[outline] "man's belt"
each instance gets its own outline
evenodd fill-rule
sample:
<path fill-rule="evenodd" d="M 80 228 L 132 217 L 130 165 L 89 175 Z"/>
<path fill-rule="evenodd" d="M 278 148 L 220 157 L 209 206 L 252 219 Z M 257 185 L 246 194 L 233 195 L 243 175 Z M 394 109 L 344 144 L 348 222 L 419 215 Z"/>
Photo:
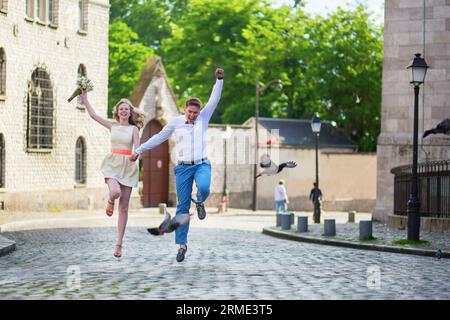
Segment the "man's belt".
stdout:
<path fill-rule="evenodd" d="M 206 157 L 199 160 L 191 161 L 178 161 L 178 165 L 193 165 L 203 163 L 201 162 L 205 161 L 209 159 Z"/>

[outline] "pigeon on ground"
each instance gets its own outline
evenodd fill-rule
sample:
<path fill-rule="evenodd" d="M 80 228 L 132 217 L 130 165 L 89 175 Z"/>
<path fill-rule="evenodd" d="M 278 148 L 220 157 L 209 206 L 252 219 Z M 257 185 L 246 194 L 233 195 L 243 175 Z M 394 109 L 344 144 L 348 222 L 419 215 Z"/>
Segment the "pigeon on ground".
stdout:
<path fill-rule="evenodd" d="M 270 158 L 269 155 L 266 154 L 261 156 L 260 165 L 260 167 L 264 169 L 261 173 L 256 176 L 256 178 L 257 178 L 264 175 L 269 176 L 274 175 L 280 172 L 285 168 L 293 168 L 297 166 L 297 162 L 290 161 L 283 163 L 279 165 L 275 164 Z"/>
<path fill-rule="evenodd" d="M 148 228 L 147 231 L 151 234 L 156 236 L 161 235 L 165 233 L 170 233 L 172 232 L 180 226 L 183 225 L 187 224 L 189 221 L 189 214 L 181 214 L 177 215 L 173 218 L 171 218 L 171 216 L 165 209 L 165 218 L 158 228 Z"/>
<path fill-rule="evenodd" d="M 424 138 L 429 135 L 432 134 L 444 134 L 449 135 L 450 133 L 450 119 L 448 118 L 447 118 L 442 121 L 434 128 L 431 129 L 424 132 L 423 137 Z"/>
<path fill-rule="evenodd" d="M 439 249 L 438 251 L 437 249 L 436 256 L 439 260 L 440 259 L 443 257 L 443 254 L 441 250 Z"/>

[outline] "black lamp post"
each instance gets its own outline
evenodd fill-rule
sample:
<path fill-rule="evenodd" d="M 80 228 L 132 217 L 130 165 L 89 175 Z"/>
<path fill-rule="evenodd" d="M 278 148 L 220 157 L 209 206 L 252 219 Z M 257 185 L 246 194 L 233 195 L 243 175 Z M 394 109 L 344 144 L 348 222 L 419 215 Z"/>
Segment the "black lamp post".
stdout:
<path fill-rule="evenodd" d="M 280 91 L 283 87 L 281 80 L 277 79 L 272 80 L 268 82 L 262 86 L 260 86 L 259 81 L 259 76 L 256 76 L 256 95 L 255 118 L 255 159 L 253 173 L 254 173 L 253 178 L 253 191 L 252 210 L 256 212 L 257 192 L 257 168 L 259 160 L 258 157 L 258 134 L 259 112 L 259 97 L 260 93 L 267 89 L 271 84 L 275 84 Z"/>
<path fill-rule="evenodd" d="M 320 118 L 317 113 L 315 113 L 311 121 L 312 132 L 314 133 L 315 137 L 316 164 L 316 178 L 314 190 L 315 194 L 314 195 L 314 211 L 313 218 L 315 223 L 320 223 L 320 218 L 321 212 L 319 196 L 319 175 L 318 156 L 319 142 L 319 138 L 321 126 L 321 122 Z"/>
<path fill-rule="evenodd" d="M 420 53 L 416 53 L 410 65 L 406 68 L 411 70 L 411 79 L 410 83 L 414 85 L 414 120 L 413 143 L 413 162 L 412 166 L 411 189 L 410 196 L 407 204 L 408 226 L 408 233 L 407 238 L 411 241 L 420 241 L 420 202 L 418 196 L 418 182 L 417 175 L 418 153 L 418 108 L 419 90 L 420 86 L 424 81 L 428 66 L 423 58 L 422 58 Z"/>

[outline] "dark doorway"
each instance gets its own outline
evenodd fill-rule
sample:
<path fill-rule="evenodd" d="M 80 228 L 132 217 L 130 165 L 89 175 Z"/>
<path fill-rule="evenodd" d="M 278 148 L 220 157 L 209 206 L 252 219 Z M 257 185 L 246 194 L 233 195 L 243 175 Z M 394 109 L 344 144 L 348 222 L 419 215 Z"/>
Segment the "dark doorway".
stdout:
<path fill-rule="evenodd" d="M 168 199 L 168 183 L 169 173 L 168 169 L 169 165 L 169 154 L 168 141 L 166 141 L 154 149 L 151 150 L 142 154 L 142 161 L 143 197 L 142 202 L 144 207 L 153 207 L 158 206 L 159 203 L 167 203 Z M 161 124 L 155 120 L 151 120 L 144 129 L 143 134 L 141 139 L 141 143 L 147 141 L 148 139 L 162 130 Z"/>

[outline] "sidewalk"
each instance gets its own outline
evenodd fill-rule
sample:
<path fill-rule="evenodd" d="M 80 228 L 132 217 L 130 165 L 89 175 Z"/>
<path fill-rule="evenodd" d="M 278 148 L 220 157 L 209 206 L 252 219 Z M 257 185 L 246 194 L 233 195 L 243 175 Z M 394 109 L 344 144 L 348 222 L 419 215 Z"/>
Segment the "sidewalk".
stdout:
<path fill-rule="evenodd" d="M 437 249 L 442 251 L 442 258 L 450 258 L 450 234 L 424 233 L 423 231 L 420 235 L 420 239 L 426 241 L 420 244 L 399 244 L 395 241 L 407 239 L 407 230 L 396 230 L 390 229 L 387 225 L 380 222 L 373 222 L 372 234 L 375 239 L 367 240 L 359 240 L 359 225 L 358 221 L 354 223 L 340 222 L 336 220 L 336 236 L 324 236 L 324 227 L 323 222 L 320 224 L 311 224 L 312 219 L 308 219 L 308 231 L 304 233 L 297 233 L 297 225 L 292 225 L 290 230 L 282 230 L 281 227 L 275 227 L 275 223 L 270 227 L 265 227 L 262 233 L 272 236 L 285 239 L 313 243 L 352 248 L 358 249 L 382 251 L 429 256 L 436 257 Z"/>

